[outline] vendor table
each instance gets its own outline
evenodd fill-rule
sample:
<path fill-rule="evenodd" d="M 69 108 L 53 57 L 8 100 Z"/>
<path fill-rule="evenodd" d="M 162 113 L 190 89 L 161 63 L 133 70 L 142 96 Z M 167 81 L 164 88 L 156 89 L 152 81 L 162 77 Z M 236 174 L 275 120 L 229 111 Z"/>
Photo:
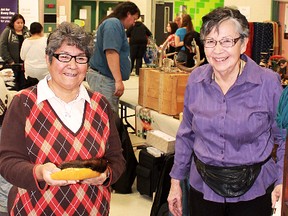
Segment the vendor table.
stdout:
<path fill-rule="evenodd" d="M 121 119 L 128 128 L 132 129 L 132 133 L 136 133 L 135 128 L 129 121 L 128 118 L 133 117 L 135 117 L 135 114 L 136 104 L 130 103 L 124 99 L 120 99 L 119 103 L 120 105 L 120 117 Z M 129 114 L 128 108 L 129 109 L 133 109 L 132 114 Z"/>
<path fill-rule="evenodd" d="M 146 108 L 139 105 L 136 108 L 136 134 L 140 137 L 145 139 L 147 134 L 148 129 L 149 130 L 159 130 L 171 136 L 176 137 L 177 132 L 180 125 L 180 120 L 177 119 L 172 116 L 162 114 L 154 110 L 147 108 Z"/>
<path fill-rule="evenodd" d="M 125 86 L 124 94 L 120 97 L 119 104 L 119 114 L 125 125 L 132 130 L 132 133 L 135 133 L 135 110 L 138 103 L 138 77 L 136 76 L 131 76 L 129 80 L 125 81 L 124 82 L 124 88 Z"/>

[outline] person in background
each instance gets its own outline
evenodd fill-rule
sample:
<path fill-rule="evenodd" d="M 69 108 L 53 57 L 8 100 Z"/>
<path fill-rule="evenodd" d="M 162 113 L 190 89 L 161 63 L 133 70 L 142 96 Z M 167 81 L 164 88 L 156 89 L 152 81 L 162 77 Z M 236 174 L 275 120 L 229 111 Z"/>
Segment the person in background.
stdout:
<path fill-rule="evenodd" d="M 8 183 L 0 174 L 0 216 L 7 216 L 9 215 L 8 212 L 7 208 L 8 194 L 12 186 L 10 183 Z"/>
<path fill-rule="evenodd" d="M 181 28 L 182 23 L 181 16 L 177 15 L 174 19 L 174 22 L 177 24 L 178 28 Z"/>
<path fill-rule="evenodd" d="M 203 43 L 202 42 L 200 38 L 200 34 L 199 33 L 195 31 L 191 31 L 186 34 L 183 41 L 184 42 L 185 50 L 187 57 L 187 61 L 185 64 L 186 67 L 194 67 L 195 65 L 199 65 L 198 66 L 204 63 L 207 63 L 205 56 Z M 197 48 L 198 45 L 198 50 Z"/>
<path fill-rule="evenodd" d="M 207 63 L 207 62 L 204 51 L 204 47 L 202 42 L 200 39 L 200 35 L 199 33 L 195 31 L 190 31 L 192 32 L 189 32 L 185 35 L 184 40 L 185 52 L 187 56 L 187 62 L 183 63 L 179 63 L 175 61 L 176 66 L 183 71 L 187 72 L 191 72 L 196 68 L 201 65 Z"/>
<path fill-rule="evenodd" d="M 170 22 L 172 21 L 168 22 L 166 29 L 167 29 L 168 36 L 162 45 L 160 45 L 160 48 L 164 49 L 166 56 L 168 53 L 168 57 L 172 59 L 174 55 L 169 56 L 169 54 L 174 53 L 176 51 L 175 46 L 175 33 L 178 28 L 178 25 L 174 22 Z"/>
<path fill-rule="evenodd" d="M 23 61 L 24 61 L 25 75 L 26 79 L 29 84 L 29 86 L 35 85 L 36 84 L 48 74 L 48 71 L 45 56 L 45 51 L 47 40 L 47 39 L 44 35 L 43 30 L 43 26 L 38 22 L 35 22 L 31 23 L 30 28 L 31 37 L 25 39 L 22 45 L 20 52 L 20 56 Z"/>
<path fill-rule="evenodd" d="M 136 23 L 126 30 L 126 34 L 129 42 L 130 48 L 131 68 L 131 72 L 133 71 L 135 59 L 136 61 L 136 65 L 135 67 L 136 71 L 136 75 L 139 75 L 139 71 L 142 66 L 143 57 L 146 50 L 148 41 L 148 37 L 152 36 L 152 34 L 150 30 L 143 24 L 141 17 L 135 22 Z"/>
<path fill-rule="evenodd" d="M 16 63 L 23 63 L 23 62 L 20 57 L 20 52 L 23 41 L 27 38 L 31 36 L 28 29 L 25 25 L 25 21 L 24 17 L 20 14 L 17 14 L 13 15 L 9 23 L 6 27 L 1 34 L 0 39 L 0 55 L 7 65 L 12 65 Z"/>
<path fill-rule="evenodd" d="M 90 67 L 87 74 L 86 79 L 91 89 L 101 93 L 105 96 L 110 103 L 113 110 L 118 114 L 119 99 L 124 92 L 124 86 L 123 81 L 128 80 L 130 76 L 131 68 L 130 53 L 130 49 L 125 30 L 132 26 L 140 16 L 140 9 L 132 2 L 122 2 L 115 7 L 112 13 L 102 20 L 97 30 L 93 56 L 91 58 L 89 63 Z"/>
<path fill-rule="evenodd" d="M 208 63 L 195 69 L 190 75 L 186 89 L 184 102 L 183 119 L 177 133 L 175 151 L 174 164 L 170 173 L 172 179 L 170 191 L 168 198 L 169 208 L 173 215 L 178 216 L 182 215 L 182 207 L 181 200 L 182 194 L 180 182 L 188 176 L 190 188 L 190 214 L 194 216 L 270 216 L 277 200 L 281 199 L 283 175 L 285 140 L 283 136 L 287 132 L 278 128 L 276 121 L 277 105 L 283 89 L 278 74 L 269 69 L 260 67 L 250 58 L 244 54 L 248 42 L 249 32 L 249 26 L 246 17 L 239 12 L 239 10 L 227 7 L 221 7 L 213 10 L 202 18 L 202 25 L 200 33 Z M 277 162 L 271 156 L 275 143 L 278 144 L 277 153 Z"/>
<path fill-rule="evenodd" d="M 184 43 L 183 41 L 186 34 L 187 33 L 195 30 L 194 29 L 192 22 L 191 16 L 187 14 L 183 14 L 185 15 L 182 15 L 181 26 L 181 28 L 178 28 L 175 33 L 175 43 L 176 51 L 178 52 L 177 57 L 177 62 L 187 62 L 187 56 L 185 53 L 185 48 Z"/>
<path fill-rule="evenodd" d="M 2 133 L 0 145 L 0 174 L 13 185 L 8 197 L 8 207 L 10 215 L 105 215 L 109 215 L 111 192 L 109 186 L 117 181 L 125 169 L 125 161 L 122 154 L 121 144 L 113 115 L 115 115 L 105 97 L 97 92 L 93 92 L 85 88 L 83 83 L 88 67 L 88 62 L 93 49 L 93 38 L 80 27 L 73 23 L 63 22 L 50 34 L 47 41 L 46 56 L 49 74 L 35 86 L 23 90 L 14 97 L 5 115 L 2 127 Z M 107 161 L 108 165 L 106 170 L 97 177 L 80 180 L 53 180 L 50 174 L 60 171 L 58 167 L 61 163 L 76 160 L 85 160 L 87 159 L 101 159 Z"/>

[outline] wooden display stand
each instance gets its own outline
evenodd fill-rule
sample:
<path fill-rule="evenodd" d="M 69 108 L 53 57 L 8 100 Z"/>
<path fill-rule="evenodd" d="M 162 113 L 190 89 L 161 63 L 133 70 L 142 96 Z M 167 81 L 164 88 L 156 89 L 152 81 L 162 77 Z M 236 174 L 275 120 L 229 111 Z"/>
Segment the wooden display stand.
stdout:
<path fill-rule="evenodd" d="M 138 104 L 144 107 L 152 109 L 164 114 L 171 115 L 179 115 L 183 111 L 184 103 L 184 95 L 189 75 L 191 74 L 186 73 L 165 73 L 156 69 L 148 68 L 141 68 L 139 76 L 139 91 Z"/>

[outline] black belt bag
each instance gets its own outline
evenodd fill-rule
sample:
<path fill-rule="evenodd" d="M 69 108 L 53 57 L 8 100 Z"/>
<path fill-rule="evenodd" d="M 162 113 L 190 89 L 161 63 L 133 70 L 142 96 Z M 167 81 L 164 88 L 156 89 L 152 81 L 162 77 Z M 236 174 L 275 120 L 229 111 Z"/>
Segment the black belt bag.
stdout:
<path fill-rule="evenodd" d="M 195 154 L 193 154 L 197 169 L 204 182 L 216 193 L 221 196 L 228 198 L 231 198 L 240 196 L 247 192 L 251 188 L 259 174 L 261 170 L 261 166 L 267 162 L 272 156 L 268 157 L 265 161 L 251 165 L 246 165 L 231 167 L 220 167 L 216 166 L 208 165 L 204 163 L 197 158 Z"/>

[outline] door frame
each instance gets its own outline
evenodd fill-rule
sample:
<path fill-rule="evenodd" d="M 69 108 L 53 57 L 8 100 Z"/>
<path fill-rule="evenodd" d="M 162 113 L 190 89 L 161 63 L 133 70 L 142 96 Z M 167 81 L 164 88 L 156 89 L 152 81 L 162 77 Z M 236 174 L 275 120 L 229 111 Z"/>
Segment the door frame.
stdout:
<path fill-rule="evenodd" d="M 170 2 L 166 2 L 162 3 L 156 3 L 156 8 L 155 17 L 157 17 L 157 22 L 155 22 L 155 35 L 156 43 L 158 46 L 162 44 L 165 40 L 167 36 L 166 28 L 167 24 L 169 21 L 173 21 L 174 5 L 174 3 Z"/>
<path fill-rule="evenodd" d="M 96 28 L 96 1 L 84 1 L 72 0 L 71 5 L 71 22 L 74 22 L 75 19 L 79 19 L 79 8 L 80 10 L 82 6 L 91 6 L 91 18 L 87 17 L 86 22 L 89 21 L 91 23 L 90 32 L 93 32 Z"/>

